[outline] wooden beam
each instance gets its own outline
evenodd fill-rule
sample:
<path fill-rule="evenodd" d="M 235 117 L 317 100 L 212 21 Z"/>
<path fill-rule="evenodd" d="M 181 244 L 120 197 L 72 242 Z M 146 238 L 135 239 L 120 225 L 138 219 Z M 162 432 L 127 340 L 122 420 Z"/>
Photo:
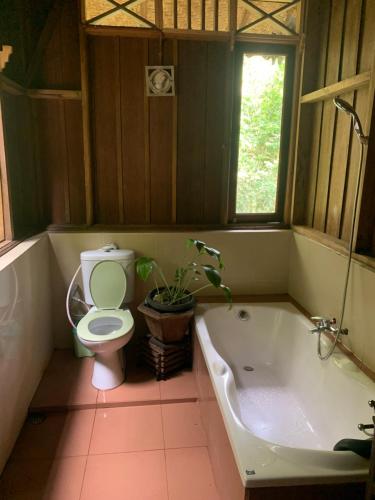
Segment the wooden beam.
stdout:
<path fill-rule="evenodd" d="M 8 94 L 17 95 L 23 95 L 26 93 L 26 89 L 22 86 L 16 82 L 8 78 L 3 74 L 0 74 L 0 92 L 7 92 Z"/>
<path fill-rule="evenodd" d="M 39 66 L 48 43 L 52 35 L 56 25 L 61 16 L 61 13 L 63 5 L 63 0 L 55 0 L 48 14 L 46 22 L 37 43 L 36 48 L 34 52 L 28 67 L 25 80 L 25 86 L 30 87 L 36 72 Z"/>
<path fill-rule="evenodd" d="M 68 90 L 46 89 L 30 89 L 26 92 L 29 97 L 39 99 L 58 99 L 77 100 L 81 100 L 82 94 L 80 90 Z"/>
<path fill-rule="evenodd" d="M 303 95 L 300 99 L 300 104 L 313 103 L 330 99 L 334 97 L 360 88 L 368 85 L 370 81 L 371 77 L 371 72 L 367 71 L 355 76 L 330 85 L 316 91 Z"/>

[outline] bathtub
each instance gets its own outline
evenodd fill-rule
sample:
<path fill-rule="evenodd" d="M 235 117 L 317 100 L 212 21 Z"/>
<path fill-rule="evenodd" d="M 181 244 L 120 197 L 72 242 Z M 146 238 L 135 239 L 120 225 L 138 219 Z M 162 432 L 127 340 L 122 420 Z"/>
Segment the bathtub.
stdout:
<path fill-rule="evenodd" d="M 375 383 L 342 353 L 336 353 L 327 361 L 319 360 L 316 351 L 317 337 L 307 331 L 314 326 L 289 302 L 274 303 L 235 304 L 230 311 L 226 304 L 199 304 L 195 317 L 195 329 L 225 426 L 243 487 L 250 488 L 272 486 L 364 482 L 368 473 L 368 461 L 351 452 L 332 452 L 335 443 L 344 438 L 368 438 L 357 427 L 358 423 L 370 423 L 373 411 L 368 405 L 368 401 L 375 398 Z"/>

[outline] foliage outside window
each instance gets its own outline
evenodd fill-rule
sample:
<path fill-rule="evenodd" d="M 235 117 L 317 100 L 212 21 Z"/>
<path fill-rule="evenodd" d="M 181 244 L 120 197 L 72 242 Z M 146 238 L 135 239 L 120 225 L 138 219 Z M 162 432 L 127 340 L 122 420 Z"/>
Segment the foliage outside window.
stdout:
<path fill-rule="evenodd" d="M 249 51 L 243 46 L 237 55 L 237 98 L 235 113 L 232 190 L 232 220 L 281 221 L 282 217 L 289 138 L 292 83 L 291 47 L 269 46 L 262 49 L 253 44 Z"/>

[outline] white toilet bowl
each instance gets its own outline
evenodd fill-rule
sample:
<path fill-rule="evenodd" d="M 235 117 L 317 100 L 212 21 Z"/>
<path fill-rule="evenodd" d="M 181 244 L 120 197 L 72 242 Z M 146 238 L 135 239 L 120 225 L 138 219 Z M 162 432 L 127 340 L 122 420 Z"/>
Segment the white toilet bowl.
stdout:
<path fill-rule="evenodd" d="M 77 335 L 81 343 L 95 353 L 95 358 L 92 383 L 97 389 L 106 390 L 114 388 L 124 382 L 124 362 L 121 349 L 128 343 L 134 333 L 134 320 L 128 308 L 124 310 L 117 308 L 122 304 L 126 291 L 126 277 L 123 267 L 115 261 L 102 261 L 95 266 L 90 277 L 90 291 L 95 305 L 77 325 Z"/>

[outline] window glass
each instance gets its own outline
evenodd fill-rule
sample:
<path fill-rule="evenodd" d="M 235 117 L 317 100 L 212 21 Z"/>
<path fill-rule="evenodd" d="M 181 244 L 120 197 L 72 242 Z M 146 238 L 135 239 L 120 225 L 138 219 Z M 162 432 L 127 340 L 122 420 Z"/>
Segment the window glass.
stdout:
<path fill-rule="evenodd" d="M 240 120 L 238 152 L 236 205 L 236 213 L 240 214 L 253 213 L 274 213 L 276 209 L 279 167 L 284 86 L 286 59 L 286 55 L 257 54 L 244 52 L 242 62 L 242 74 Z"/>

